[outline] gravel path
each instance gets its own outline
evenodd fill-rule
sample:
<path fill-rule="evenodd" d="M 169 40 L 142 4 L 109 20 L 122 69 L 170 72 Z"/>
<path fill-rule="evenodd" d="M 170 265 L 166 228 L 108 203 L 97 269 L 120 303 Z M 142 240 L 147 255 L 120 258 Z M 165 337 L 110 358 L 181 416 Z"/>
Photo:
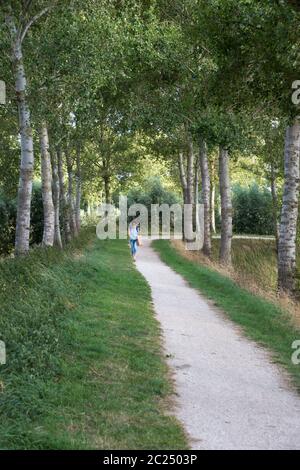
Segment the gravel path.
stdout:
<path fill-rule="evenodd" d="M 176 415 L 183 424 L 190 438 L 192 449 L 300 449 L 300 398 L 289 389 L 288 382 L 282 371 L 272 363 L 267 352 L 243 336 L 236 325 L 226 319 L 224 315 L 216 310 L 177 274 L 162 262 L 150 245 L 150 241 L 144 240 L 144 246 L 139 250 L 136 266 L 151 286 L 154 307 L 164 335 L 164 345 L 170 367 L 173 372 L 177 394 Z"/>

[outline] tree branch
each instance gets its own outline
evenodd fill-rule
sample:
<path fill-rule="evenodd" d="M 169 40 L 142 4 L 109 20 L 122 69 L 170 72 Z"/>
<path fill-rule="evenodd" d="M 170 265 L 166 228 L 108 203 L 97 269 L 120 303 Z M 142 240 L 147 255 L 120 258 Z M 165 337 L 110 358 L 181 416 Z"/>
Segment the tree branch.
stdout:
<path fill-rule="evenodd" d="M 25 26 L 23 30 L 20 35 L 20 42 L 22 43 L 28 31 L 33 24 L 50 10 L 54 6 L 48 6 L 42 10 L 36 15 L 29 20 L 29 21 Z"/>

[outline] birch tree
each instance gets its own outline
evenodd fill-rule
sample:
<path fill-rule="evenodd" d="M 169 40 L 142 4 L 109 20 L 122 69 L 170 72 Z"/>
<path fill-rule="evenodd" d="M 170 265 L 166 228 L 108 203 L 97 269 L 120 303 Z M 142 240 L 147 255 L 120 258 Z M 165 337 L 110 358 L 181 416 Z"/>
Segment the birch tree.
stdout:
<path fill-rule="evenodd" d="M 76 150 L 76 173 L 75 177 L 76 181 L 76 193 L 75 214 L 75 220 L 76 224 L 77 232 L 79 232 L 81 227 L 81 214 L 80 216 L 81 202 L 82 183 L 81 176 L 81 150 L 79 145 L 77 145 Z"/>
<path fill-rule="evenodd" d="M 221 231 L 220 254 L 220 263 L 227 266 L 231 266 L 231 253 L 232 231 L 232 213 L 231 190 L 229 170 L 229 159 L 228 150 L 220 146 L 219 153 L 219 177 L 220 185 L 221 207 Z"/>
<path fill-rule="evenodd" d="M 64 177 L 64 171 L 62 151 L 59 145 L 56 150 L 58 170 L 58 174 L 60 191 L 60 202 L 61 216 L 63 228 L 63 235 L 64 245 L 71 241 L 71 233 L 69 217 L 69 213 L 68 202 L 66 192 Z"/>
<path fill-rule="evenodd" d="M 186 179 L 187 183 L 186 191 L 187 203 L 193 205 L 194 205 L 194 152 L 192 136 L 188 134 L 188 141 L 187 162 L 187 175 Z"/>
<path fill-rule="evenodd" d="M 57 154 L 53 148 L 50 153 L 51 158 L 52 174 L 52 192 L 53 196 L 54 214 L 54 245 L 58 247 L 58 248 L 62 248 L 62 243 L 60 223 L 60 185 L 58 171 Z"/>
<path fill-rule="evenodd" d="M 283 200 L 281 215 L 279 236 L 278 249 L 278 284 L 279 290 L 290 294 L 294 295 L 295 291 L 296 255 L 297 221 L 298 217 L 299 194 L 300 174 L 300 123 L 296 120 L 293 125 L 287 128 L 285 141 L 284 164 L 284 177 Z"/>
<path fill-rule="evenodd" d="M 184 204 L 185 202 L 186 204 L 188 200 L 187 193 L 187 183 L 186 172 L 184 162 L 184 155 L 182 151 L 180 151 L 179 153 L 178 160 L 179 172 L 181 184 L 182 191 Z"/>
<path fill-rule="evenodd" d="M 202 202 L 204 206 L 204 236 L 203 253 L 208 256 L 211 256 L 211 233 L 210 226 L 211 228 L 211 223 L 210 192 L 210 178 L 208 161 L 207 154 L 207 147 L 205 142 L 201 138 L 199 148 L 199 155 L 201 172 L 202 190 L 201 192 L 202 196 Z"/>
<path fill-rule="evenodd" d="M 16 256 L 26 254 L 29 250 L 30 226 L 30 215 L 34 162 L 33 139 L 31 123 L 31 116 L 27 96 L 27 83 L 23 52 L 23 42 L 28 32 L 32 25 L 48 12 L 49 6 L 45 7 L 38 11 L 30 17 L 30 11 L 31 1 L 27 1 L 22 3 L 18 19 L 14 15 L 12 5 L 5 6 L 5 21 L 9 32 L 11 47 L 11 59 L 13 66 L 15 85 L 15 92 L 18 109 L 20 136 L 21 153 L 18 197 L 17 208 L 17 217 L 15 247 Z"/>
<path fill-rule="evenodd" d="M 213 157 L 210 163 L 210 176 L 211 174 L 210 183 L 211 183 L 210 188 L 210 216 L 211 222 L 210 224 L 212 233 L 216 233 L 216 184 L 215 180 L 216 176 L 215 174 L 216 172 L 214 156 Z"/>
<path fill-rule="evenodd" d="M 47 125 L 45 123 L 41 126 L 40 133 L 41 159 L 42 194 L 44 219 L 43 224 L 43 237 L 42 244 L 47 247 L 53 246 L 54 240 L 55 217 L 54 210 L 53 200 L 52 195 L 52 175 L 51 160 L 49 150 L 49 141 Z"/>
<path fill-rule="evenodd" d="M 73 163 L 71 154 L 69 149 L 68 148 L 65 152 L 67 168 L 68 180 L 68 200 L 69 222 L 72 236 L 75 237 L 78 235 L 78 230 L 77 230 L 75 210 L 74 195 L 74 184 Z"/>

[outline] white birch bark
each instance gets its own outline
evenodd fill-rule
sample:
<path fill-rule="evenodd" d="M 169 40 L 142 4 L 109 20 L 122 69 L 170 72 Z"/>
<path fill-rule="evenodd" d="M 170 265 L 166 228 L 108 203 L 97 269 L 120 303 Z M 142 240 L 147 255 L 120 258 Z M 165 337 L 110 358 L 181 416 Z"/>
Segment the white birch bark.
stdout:
<path fill-rule="evenodd" d="M 300 142 L 300 124 L 296 121 L 293 126 L 287 127 L 285 141 L 284 164 L 284 178 L 283 199 L 281 215 L 280 226 L 278 249 L 278 285 L 279 291 L 294 295 L 295 289 L 296 259 L 296 243 L 299 195 L 299 184 L 300 172 L 299 168 Z"/>
<path fill-rule="evenodd" d="M 52 173 L 52 191 L 53 195 L 54 213 L 54 245 L 58 247 L 58 248 L 62 248 L 62 242 L 60 224 L 60 188 L 58 172 L 58 168 L 56 155 L 54 151 L 50 152 L 51 157 Z"/>
<path fill-rule="evenodd" d="M 33 142 L 30 113 L 26 93 L 27 89 L 26 76 L 23 60 L 22 47 L 20 35 L 16 27 L 14 20 L 11 16 L 6 15 L 6 23 L 10 32 L 12 47 L 12 60 L 14 68 L 15 82 L 15 89 L 18 109 L 19 121 L 21 150 L 20 171 L 17 206 L 17 221 L 16 226 L 15 249 L 16 256 L 26 254 L 29 250 L 30 228 L 30 217 L 34 161 Z"/>
<path fill-rule="evenodd" d="M 78 235 L 77 227 L 76 225 L 75 208 L 73 190 L 73 166 L 71 156 L 69 151 L 65 151 L 67 167 L 68 179 L 68 200 L 69 218 L 69 222 L 72 236 L 75 237 Z"/>
<path fill-rule="evenodd" d="M 231 190 L 230 178 L 229 169 L 229 159 L 228 150 L 221 147 L 219 153 L 219 177 L 220 185 L 221 207 L 221 232 L 220 255 L 220 263 L 224 265 L 231 265 L 231 255 L 232 233 L 232 213 Z"/>
<path fill-rule="evenodd" d="M 69 213 L 68 204 L 65 187 L 64 177 L 63 162 L 62 153 L 60 147 L 57 150 L 57 156 L 58 172 L 60 192 L 60 206 L 62 218 L 63 232 L 63 238 L 65 245 L 71 241 L 71 233 L 69 219 Z"/>
<path fill-rule="evenodd" d="M 203 231 L 204 235 L 203 252 L 206 256 L 211 256 L 211 232 L 210 228 L 211 224 L 210 207 L 210 178 L 206 143 L 201 140 L 200 143 L 199 155 L 201 172 L 202 192 L 202 201 L 204 205 L 204 226 Z"/>
<path fill-rule="evenodd" d="M 194 199 L 196 205 L 198 203 L 199 195 L 199 171 L 200 163 L 200 159 L 199 156 L 196 160 L 195 167 L 195 171 L 194 188 Z"/>
<path fill-rule="evenodd" d="M 215 202 L 216 194 L 216 186 L 215 181 L 216 171 L 216 167 L 214 157 L 211 162 L 210 169 L 211 180 L 210 197 L 210 206 L 211 226 L 211 233 L 216 233 L 216 206 Z"/>
<path fill-rule="evenodd" d="M 276 177 L 273 163 L 271 163 L 271 169 L 270 182 L 271 186 L 272 202 L 273 220 L 274 232 L 276 244 L 277 254 L 278 252 L 279 233 L 278 214 L 278 200 L 276 184 Z"/>
<path fill-rule="evenodd" d="M 80 213 L 81 199 L 81 160 L 80 147 L 78 147 L 76 153 L 76 178 L 75 176 L 76 182 L 76 198 L 75 211 L 76 217 L 75 215 L 77 231 L 79 232 L 81 227 L 81 217 Z"/>
<path fill-rule="evenodd" d="M 179 153 L 179 158 L 178 162 L 179 166 L 179 172 L 182 190 L 183 195 L 183 199 L 184 203 L 187 203 L 187 182 L 185 169 L 184 164 L 184 156 L 182 152 Z"/>
<path fill-rule="evenodd" d="M 188 150 L 187 171 L 187 203 L 192 204 L 194 204 L 194 155 L 192 138 L 189 135 L 188 146 Z"/>
<path fill-rule="evenodd" d="M 211 184 L 210 200 L 211 214 L 211 232 L 216 233 L 216 226 L 215 207 L 215 184 L 213 181 Z"/>
<path fill-rule="evenodd" d="M 52 175 L 51 162 L 49 150 L 49 141 L 48 132 L 46 124 L 42 124 L 40 131 L 41 162 L 42 191 L 43 209 L 44 220 L 43 225 L 43 236 L 42 245 L 48 247 L 53 246 L 54 240 L 54 208 L 52 196 Z"/>
<path fill-rule="evenodd" d="M 186 199 L 186 203 L 190 206 L 189 210 L 185 210 L 184 215 L 184 219 L 187 219 L 184 224 L 185 230 L 185 238 L 188 243 L 193 243 L 195 240 L 196 218 L 196 214 L 194 200 L 194 154 L 192 137 L 188 133 L 188 141 L 187 164 L 187 174 L 186 181 L 187 179 Z"/>

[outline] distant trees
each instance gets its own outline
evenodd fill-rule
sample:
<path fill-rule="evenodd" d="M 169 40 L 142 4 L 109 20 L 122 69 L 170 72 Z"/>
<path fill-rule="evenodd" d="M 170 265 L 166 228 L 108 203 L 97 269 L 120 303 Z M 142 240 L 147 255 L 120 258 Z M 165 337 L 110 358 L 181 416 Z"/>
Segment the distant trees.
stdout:
<path fill-rule="evenodd" d="M 148 181 L 144 183 L 143 187 L 140 186 L 130 189 L 127 194 L 128 199 L 127 202 L 129 207 L 134 204 L 142 204 L 147 207 L 148 211 L 149 219 L 151 216 L 151 205 L 154 204 L 160 204 L 158 205 L 166 204 L 170 206 L 180 203 L 180 198 L 175 192 L 170 190 L 165 187 L 161 178 L 157 177 L 151 177 Z M 115 202 L 118 203 L 117 199 Z"/>

